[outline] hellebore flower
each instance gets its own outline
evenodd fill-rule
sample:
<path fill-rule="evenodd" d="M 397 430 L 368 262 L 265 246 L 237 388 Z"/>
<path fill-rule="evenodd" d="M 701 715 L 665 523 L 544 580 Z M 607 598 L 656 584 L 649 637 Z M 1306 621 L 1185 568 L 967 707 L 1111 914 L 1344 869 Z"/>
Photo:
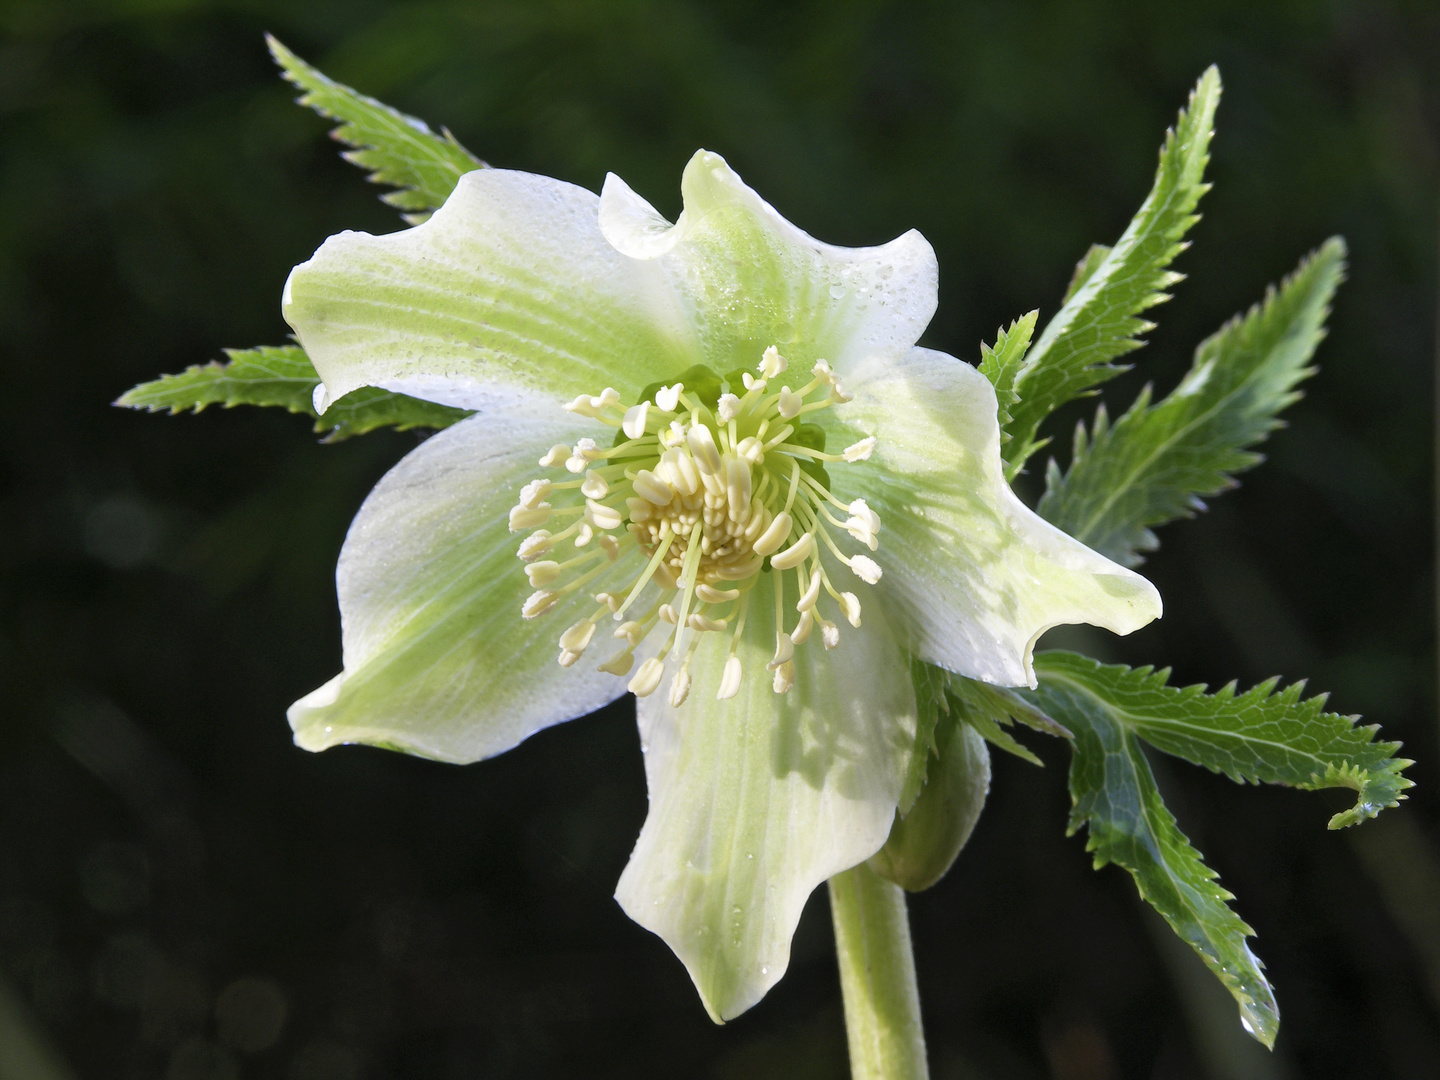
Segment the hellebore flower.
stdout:
<path fill-rule="evenodd" d="M 283 310 L 322 378 L 317 408 L 366 384 L 476 411 L 415 449 L 375 487 L 352 524 L 337 567 L 345 671 L 290 708 L 296 742 L 308 749 L 367 742 L 455 763 L 501 754 L 541 728 L 591 712 L 629 690 L 636 695 L 651 809 L 615 896 L 630 916 L 662 937 L 685 963 L 712 1017 L 727 1020 L 753 1005 L 784 972 L 800 911 L 815 885 L 876 853 L 890 831 L 916 732 L 911 656 L 990 683 L 1034 686 L 1031 649 L 1047 627 L 1085 621 L 1127 634 L 1160 614 L 1155 588 L 1047 524 L 1020 503 L 1003 480 L 995 393 L 973 366 L 914 344 L 936 309 L 937 265 L 931 246 L 914 230 L 881 247 L 850 249 L 821 244 L 783 219 L 714 154 L 699 151 L 682 175 L 683 212 L 673 226 L 612 174 L 600 195 L 542 176 L 502 170 L 473 171 L 424 225 L 382 237 L 348 231 L 332 237 L 287 281 Z"/>

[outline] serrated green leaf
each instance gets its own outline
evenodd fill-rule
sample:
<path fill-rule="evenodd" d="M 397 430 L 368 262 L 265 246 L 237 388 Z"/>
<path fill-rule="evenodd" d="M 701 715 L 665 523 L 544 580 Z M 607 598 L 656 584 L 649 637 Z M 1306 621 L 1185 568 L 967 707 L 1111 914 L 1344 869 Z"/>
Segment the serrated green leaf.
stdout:
<path fill-rule="evenodd" d="M 1293 274 L 1242 317 L 1238 316 L 1198 347 L 1190 373 L 1166 399 L 1151 407 L 1148 387 L 1112 427 L 1102 405 L 1087 436 L 1083 423 L 1077 427 L 1071 463 L 1063 477 L 1052 461 L 1047 473 L 1047 489 L 1036 508 L 1042 516 L 1089 546 L 1125 565 L 1136 566 L 1157 544 L 1152 528 L 1204 508 L 1202 500 L 1234 485 L 1233 475 L 1257 464 L 1262 457 L 1250 449 L 1280 424 L 1277 414 L 1300 397 L 1294 387 L 1315 370 L 1308 363 L 1322 338 L 1333 295 L 1344 274 L 1345 244 L 1334 237 L 1300 263 Z"/>
<path fill-rule="evenodd" d="M 1068 682 L 1103 700 L 1119 721 L 1154 747 L 1239 781 L 1280 784 L 1308 790 L 1341 786 L 1356 791 L 1356 805 L 1330 818 L 1329 828 L 1338 829 L 1377 815 L 1381 810 L 1396 805 L 1412 782 L 1401 774 L 1411 761 L 1395 757 L 1398 742 L 1376 741 L 1378 725 L 1357 725 L 1358 717 L 1324 712 L 1325 693 L 1302 700 L 1303 680 L 1277 690 L 1279 679 L 1270 679 L 1239 695 L 1233 682 L 1208 695 L 1204 685 L 1167 686 L 1169 671 L 1106 665 L 1074 653 L 1051 651 L 1036 656 L 1036 670 L 1041 682 Z"/>
<path fill-rule="evenodd" d="M 342 122 L 331 132 L 333 138 L 353 148 L 343 154 L 346 159 L 369 172 L 368 180 L 400 189 L 381 196 L 385 202 L 404 211 L 407 223 L 418 224 L 443 203 L 463 174 L 487 165 L 463 147 L 447 129 L 436 135 L 424 121 L 411 117 L 334 81 L 297 57 L 270 35 L 266 35 L 270 51 L 288 81 L 305 92 L 298 101 L 324 117 Z"/>
<path fill-rule="evenodd" d="M 1004 728 L 1018 722 L 1035 730 L 1067 739 L 1071 737 L 1069 730 L 1012 690 L 957 675 L 950 675 L 948 690 L 951 711 L 962 721 L 968 724 L 993 745 L 1038 766 L 1044 764 L 1034 753 L 1014 739 Z"/>
<path fill-rule="evenodd" d="M 1203 182 L 1214 114 L 1222 90 L 1218 70 L 1212 66 L 1201 77 L 1175 127 L 1167 133 L 1152 191 L 1113 249 L 1092 248 L 1078 268 L 1068 297 L 1035 344 L 1013 383 L 1019 400 L 1012 408 L 1005 453 L 1008 474 L 1012 479 L 1045 440 L 1037 441 L 1037 428 L 1054 409 L 1126 370 L 1112 361 L 1140 346 L 1142 337 L 1153 325 L 1139 316 L 1146 310 L 1170 297 L 1166 290 L 1182 277 L 1166 268 L 1184 248 L 1183 235 L 1198 219 L 1194 209 L 1209 186 Z"/>
<path fill-rule="evenodd" d="M 1100 267 L 1113 249 L 1109 245 L 1092 244 L 1084 256 L 1077 264 L 1061 303 L 1067 303 L 1094 274 Z"/>
<path fill-rule="evenodd" d="M 1018 399 L 1014 389 L 1014 383 L 1030 344 L 1039 311 L 1033 311 L 1012 322 L 1008 330 L 1002 327 L 998 330 L 996 343 L 993 348 L 982 343 L 982 361 L 978 369 L 990 380 L 995 389 L 998 403 L 998 415 L 1003 439 L 1007 437 L 1005 428 L 1011 420 L 1010 409 Z"/>
<path fill-rule="evenodd" d="M 902 816 L 908 814 L 925 785 L 931 760 L 938 752 L 937 729 L 942 717 L 950 712 L 945 693 L 950 675 L 944 669 L 911 657 L 911 673 L 916 697 L 917 723 L 914 750 L 899 802 L 898 813 Z"/>
<path fill-rule="evenodd" d="M 177 413 L 189 409 L 198 412 L 211 404 L 228 408 L 241 404 L 281 407 L 292 413 L 307 415 L 315 419 L 314 431 L 328 434 L 327 441 L 336 441 L 385 426 L 403 430 L 420 427 L 444 428 L 470 414 L 464 410 L 443 406 L 376 388 L 362 388 L 342 397 L 321 416 L 314 411 L 313 393 L 320 380 L 307 356 L 299 346 L 264 346 L 247 350 L 225 350 L 229 362 L 191 366 L 186 371 L 136 386 L 114 403 L 131 408 Z"/>
<path fill-rule="evenodd" d="M 1232 898 L 1182 834 L 1160 797 L 1140 740 L 1238 780 L 1280 783 L 1307 789 L 1342 786 L 1357 790 L 1357 806 L 1330 819 L 1331 829 L 1354 823 L 1400 801 L 1409 782 L 1399 772 L 1410 762 L 1392 757 L 1399 744 L 1375 742 L 1375 727 L 1357 727 L 1352 718 L 1322 712 L 1324 696 L 1301 700 L 1302 683 L 1277 692 L 1275 679 L 1237 696 L 1233 684 L 1212 695 L 1199 686 L 1177 688 L 1166 685 L 1168 672 L 1105 665 L 1074 653 L 1046 652 L 1034 658 L 1039 688 L 1023 693 L 1073 732 L 1070 833 L 1085 825 L 1097 868 L 1112 861 L 1132 872 L 1141 894 L 1199 954 L 1236 998 L 1246 1030 L 1271 1047 L 1279 1022 L 1272 990 L 1246 940 L 1254 933 L 1227 905 Z"/>
<path fill-rule="evenodd" d="M 1038 691 L 1031 692 L 1043 709 L 1062 719 L 1074 734 L 1069 782 L 1072 804 L 1068 833 L 1087 826 L 1087 850 L 1093 853 L 1096 870 L 1113 861 L 1133 874 L 1140 895 L 1164 917 L 1176 934 L 1191 945 L 1239 1003 L 1243 1026 L 1266 1046 L 1273 1046 L 1279 1023 L 1278 1008 L 1261 963 L 1246 943 L 1254 932 L 1227 904 L 1234 896 L 1216 883 L 1216 873 L 1208 868 L 1180 830 L 1162 800 L 1137 736 L 1098 698 L 1079 685 L 1042 677 Z"/>

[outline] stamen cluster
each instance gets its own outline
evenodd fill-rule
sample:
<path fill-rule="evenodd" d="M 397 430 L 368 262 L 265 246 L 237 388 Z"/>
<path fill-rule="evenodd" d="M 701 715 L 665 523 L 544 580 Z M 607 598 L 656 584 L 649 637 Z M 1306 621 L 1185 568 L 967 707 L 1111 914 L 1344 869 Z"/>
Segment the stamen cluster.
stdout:
<path fill-rule="evenodd" d="M 728 656 L 716 697 L 722 701 L 737 694 L 743 673 L 737 651 L 753 590 L 766 573 L 772 578 L 777 647 L 769 668 L 775 693 L 787 693 L 796 679 L 792 653 L 818 628 L 826 650 L 839 645 L 839 626 L 822 615 L 819 600 L 824 592 L 851 626 L 860 627 L 860 602 L 854 593 L 836 590 L 820 557 L 823 548 L 870 585 L 880 580 L 880 568 L 868 555 L 844 555 L 825 526 L 843 530 L 874 552 L 881 521 L 861 498 L 844 504 L 831 494 L 825 464 L 863 462 L 876 446 L 872 436 L 836 454 L 824 452 L 824 430 L 802 418 L 850 398 L 824 359 L 814 364 L 811 380 L 799 389 L 767 387 L 788 365 L 774 346 L 765 350 L 754 374 L 744 371 L 733 390 L 704 369 L 692 369 L 711 392 L 678 381 L 629 406 L 613 388 L 577 398 L 565 408 L 619 430 L 608 449 L 588 438 L 552 447 L 538 464 L 562 472 L 562 479 L 539 478 L 524 486 L 508 520 L 512 531 L 532 530 L 517 551 L 535 592 L 523 603 L 522 616 L 535 619 L 606 573 L 631 544 L 647 558 L 644 568 L 626 586 L 594 593 L 597 610 L 559 635 L 559 663 L 568 667 L 590 646 L 602 616 L 611 614 L 622 647 L 598 668 L 622 677 L 634 671 L 627 688 L 641 697 L 654 692 L 664 678 L 667 660 L 679 663 L 670 683 L 669 703 L 679 707 L 691 690 L 690 662 L 703 634 L 729 632 Z M 670 628 L 663 648 L 635 668 L 635 651 L 662 622 Z M 785 577 L 793 572 L 798 618 L 787 632 Z"/>

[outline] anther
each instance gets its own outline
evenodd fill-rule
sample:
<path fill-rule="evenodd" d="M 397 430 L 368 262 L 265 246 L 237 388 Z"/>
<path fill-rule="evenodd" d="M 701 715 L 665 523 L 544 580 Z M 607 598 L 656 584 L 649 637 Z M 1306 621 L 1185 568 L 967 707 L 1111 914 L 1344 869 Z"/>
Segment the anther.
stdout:
<path fill-rule="evenodd" d="M 623 433 L 630 439 L 639 439 L 646 433 L 647 416 L 651 403 L 648 399 L 626 410 L 621 425 Z"/>
<path fill-rule="evenodd" d="M 518 502 L 518 506 L 530 509 L 538 508 L 554 487 L 549 479 L 539 478 L 528 483 L 522 488 Z"/>
<path fill-rule="evenodd" d="M 717 416 L 720 421 L 727 424 L 738 416 L 740 411 L 740 398 L 732 393 L 725 393 L 720 396 L 717 406 Z"/>
<path fill-rule="evenodd" d="M 764 445 L 761 439 L 754 436 L 748 436 L 740 440 L 736 447 L 736 452 L 747 461 L 752 464 L 757 464 L 763 461 L 764 455 Z"/>
<path fill-rule="evenodd" d="M 613 562 L 618 557 L 619 547 L 619 543 L 615 537 L 608 535 L 600 535 L 598 542 L 600 547 L 603 551 L 608 561 Z"/>
<path fill-rule="evenodd" d="M 558 643 L 561 649 L 579 654 L 584 651 L 592 639 L 595 631 L 595 624 L 589 620 L 582 620 L 569 628 L 560 637 Z"/>
<path fill-rule="evenodd" d="M 804 610 L 795 629 L 791 634 L 792 642 L 796 645 L 800 645 L 807 641 L 815 624 L 814 611 L 813 607 Z"/>
<path fill-rule="evenodd" d="M 663 677 L 664 667 L 663 663 L 659 658 L 651 657 L 643 662 L 628 684 L 628 689 L 638 697 L 644 697 L 654 692 Z"/>
<path fill-rule="evenodd" d="M 522 616 L 526 619 L 532 619 L 548 611 L 560 598 L 561 593 L 546 589 L 540 589 L 532 594 L 522 605 Z"/>
<path fill-rule="evenodd" d="M 787 540 L 793 525 L 792 519 L 789 513 L 782 511 L 774 517 L 770 524 L 755 540 L 752 545 L 752 549 L 755 554 L 761 556 L 769 555 L 774 552 Z"/>
<path fill-rule="evenodd" d="M 772 345 L 765 349 L 757 369 L 768 379 L 772 379 L 785 371 L 788 365 L 787 359 L 780 355 L 776 347 Z"/>
<path fill-rule="evenodd" d="M 855 594 L 848 592 L 844 592 L 840 594 L 839 603 L 843 614 L 853 627 L 857 628 L 861 627 L 861 605 Z"/>
<path fill-rule="evenodd" d="M 875 447 L 877 442 L 876 437 L 870 436 L 846 448 L 843 452 L 844 461 L 851 463 L 868 459 Z"/>
<path fill-rule="evenodd" d="M 668 698 L 670 706 L 677 708 L 685 702 L 690 690 L 692 681 L 687 664 L 682 666 L 672 680 Z"/>
<path fill-rule="evenodd" d="M 730 655 L 725 663 L 719 688 L 716 696 L 717 700 L 727 700 L 736 696 L 740 686 L 742 674 L 742 665 L 738 656 Z"/>
<path fill-rule="evenodd" d="M 633 648 L 637 646 L 644 637 L 644 630 L 641 623 L 632 620 L 628 620 L 615 630 L 613 636 L 617 639 L 623 639 Z"/>
<path fill-rule="evenodd" d="M 619 404 L 620 395 L 614 388 L 608 387 L 603 390 L 601 395 L 597 397 L 586 395 L 580 395 L 564 407 L 567 411 L 590 417 L 598 417 L 603 409 Z"/>
<path fill-rule="evenodd" d="M 820 628 L 822 641 L 826 650 L 832 650 L 838 646 L 840 640 L 838 627 L 834 623 L 824 619 L 817 619 Z"/>
<path fill-rule="evenodd" d="M 788 387 L 781 387 L 778 403 L 779 413 L 784 419 L 789 420 L 799 414 L 803 405 L 803 398 Z"/>
<path fill-rule="evenodd" d="M 721 471 L 721 459 L 709 427 L 703 424 L 697 424 L 689 428 L 687 435 L 687 445 L 702 473 L 714 475 Z"/>
<path fill-rule="evenodd" d="M 556 444 L 537 462 L 543 467 L 560 467 L 571 454 L 571 448 L 564 444 Z"/>
<path fill-rule="evenodd" d="M 882 575 L 882 570 L 873 560 L 866 556 L 857 555 L 850 558 L 850 568 L 855 574 L 868 584 L 874 585 L 879 581 Z"/>
<path fill-rule="evenodd" d="M 678 616 L 674 607 L 667 603 L 661 605 L 658 609 L 658 616 L 660 620 L 674 626 L 678 621 Z"/>
<path fill-rule="evenodd" d="M 773 691 L 777 694 L 785 694 L 793 687 L 795 680 L 795 667 L 793 661 L 787 661 L 774 669 L 774 676 L 772 684 Z"/>
<path fill-rule="evenodd" d="M 684 387 L 684 383 L 677 383 L 672 386 L 663 386 L 656 393 L 654 399 L 656 405 L 662 412 L 674 412 L 678 403 L 680 394 Z"/>
<path fill-rule="evenodd" d="M 609 493 L 609 483 L 594 469 L 586 471 L 585 480 L 581 485 L 580 490 L 583 495 L 590 499 L 602 499 Z M 522 502 L 524 496 L 522 491 Z"/>
<path fill-rule="evenodd" d="M 781 631 L 776 634 L 776 650 L 771 662 L 767 666 L 767 670 L 773 671 L 792 659 L 794 652 L 794 644 L 790 635 Z"/>
<path fill-rule="evenodd" d="M 573 449 L 570 456 L 565 462 L 565 466 L 568 471 L 577 475 L 584 472 L 589 462 L 599 456 L 597 445 L 593 439 L 587 437 L 579 440 Z"/>
<path fill-rule="evenodd" d="M 634 662 L 634 654 L 629 648 L 621 651 L 597 666 L 598 670 L 622 677 L 630 672 Z"/>
<path fill-rule="evenodd" d="M 549 504 L 543 503 L 539 507 L 529 508 L 520 505 L 510 509 L 508 521 L 510 531 L 514 532 L 532 528 L 543 524 L 549 519 L 551 511 Z"/>
<path fill-rule="evenodd" d="M 519 558 L 527 562 L 533 561 L 550 550 L 553 545 L 552 535 L 546 530 L 540 529 L 532 533 L 523 540 L 517 552 Z"/>
<path fill-rule="evenodd" d="M 817 601 L 821 585 L 821 572 L 817 569 L 812 572 L 810 582 L 808 587 L 797 603 L 796 610 L 803 613 L 808 611 Z"/>
<path fill-rule="evenodd" d="M 814 550 L 814 533 L 806 532 L 791 546 L 771 557 L 771 565 L 774 570 L 787 570 L 802 563 Z"/>
<path fill-rule="evenodd" d="M 702 601 L 709 604 L 719 604 L 738 599 L 741 591 L 734 589 L 722 590 L 705 583 L 699 583 L 696 587 L 696 596 Z"/>
<path fill-rule="evenodd" d="M 530 585 L 536 589 L 550 584 L 559 578 L 561 570 L 560 564 L 552 559 L 529 564 L 524 568 Z"/>
<path fill-rule="evenodd" d="M 717 632 L 724 629 L 727 624 L 725 620 L 719 620 L 697 613 L 693 613 L 687 617 L 687 626 L 700 632 Z"/>
<path fill-rule="evenodd" d="M 613 530 L 619 528 L 622 522 L 621 516 L 618 510 L 608 505 L 596 501 L 592 498 L 587 500 L 585 515 L 586 522 L 596 528 L 604 530 Z"/>

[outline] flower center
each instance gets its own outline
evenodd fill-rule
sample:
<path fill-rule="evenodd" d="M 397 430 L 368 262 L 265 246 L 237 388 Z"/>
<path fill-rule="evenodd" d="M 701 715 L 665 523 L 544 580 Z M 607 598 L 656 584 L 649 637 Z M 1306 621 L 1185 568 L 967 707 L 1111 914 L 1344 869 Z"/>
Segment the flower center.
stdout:
<path fill-rule="evenodd" d="M 537 479 L 524 487 L 509 519 L 511 531 L 532 530 L 517 551 L 536 590 L 521 607 L 524 618 L 536 618 L 606 573 L 625 547 L 634 545 L 646 559 L 644 568 L 624 586 L 593 594 L 599 608 L 559 636 L 559 663 L 570 667 L 589 646 L 605 613 L 620 624 L 613 635 L 624 644 L 599 668 L 621 677 L 631 673 L 637 648 L 663 623 L 669 628 L 663 648 L 638 666 L 627 687 L 641 697 L 654 692 L 664 678 L 667 661 L 677 664 L 668 695 L 673 706 L 682 704 L 691 689 L 690 662 L 704 633 L 729 633 L 729 653 L 716 694 L 722 700 L 737 694 L 742 674 L 737 648 L 754 588 L 767 577 L 773 581 L 777 651 L 769 666 L 774 692 L 786 693 L 794 683 L 793 651 L 818 627 L 827 650 L 839 644 L 839 629 L 821 610 L 823 592 L 852 626 L 860 626 L 860 600 L 834 587 L 820 555 L 825 549 L 867 583 L 878 582 L 881 568 L 866 555 L 846 556 L 836 544 L 827 524 L 876 550 L 880 521 L 861 498 L 844 504 L 832 495 L 825 464 L 863 462 L 875 447 L 870 437 L 836 454 L 825 452 L 825 430 L 804 417 L 850 399 L 824 359 L 814 364 L 811 381 L 797 390 L 767 387 L 788 365 L 773 346 L 766 350 L 756 370 L 722 380 L 704 367 L 691 368 L 675 384 L 646 389 L 638 403 L 628 406 L 614 389 L 576 399 L 565 408 L 619 429 L 608 449 L 589 439 L 552 447 L 539 464 L 575 475 L 575 479 Z M 786 578 L 793 575 L 796 603 L 792 629 L 786 628 Z"/>

